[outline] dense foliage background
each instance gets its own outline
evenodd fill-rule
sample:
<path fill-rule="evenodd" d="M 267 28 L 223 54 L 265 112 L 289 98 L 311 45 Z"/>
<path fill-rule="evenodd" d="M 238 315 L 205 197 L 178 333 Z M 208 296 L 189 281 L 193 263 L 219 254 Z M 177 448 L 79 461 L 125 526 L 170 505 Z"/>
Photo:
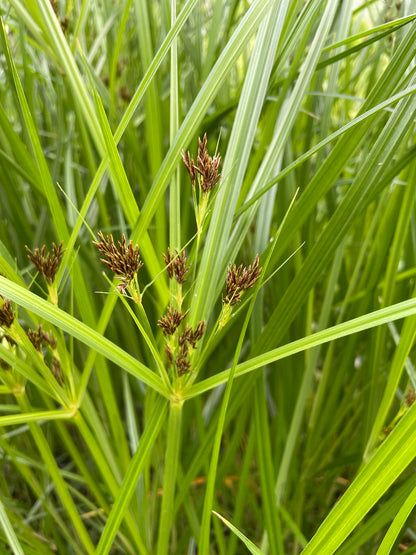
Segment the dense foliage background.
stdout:
<path fill-rule="evenodd" d="M 353 554 L 415 553 L 416 453 L 414 339 L 416 330 L 415 2 L 333 0 L 0 0 L 0 474 L 1 551 L 17 553 Z M 122 236 L 138 246 L 143 265 L 133 279 L 121 280 L 99 260 L 105 248 L 123 250 Z M 219 154 L 221 178 L 207 195 L 195 177 L 195 189 L 181 158 L 184 149 L 199 169 L 209 169 Z M 243 292 L 239 303 L 224 302 L 235 263 L 235 278 L 254 270 L 256 254 L 263 271 Z M 170 280 L 163 256 L 184 252 L 190 265 L 183 284 Z M 184 317 L 177 331 L 167 336 L 162 318 Z M 207 135 L 207 158 L 198 166 L 198 138 Z M 55 266 L 48 281 L 39 272 L 39 266 Z"/>

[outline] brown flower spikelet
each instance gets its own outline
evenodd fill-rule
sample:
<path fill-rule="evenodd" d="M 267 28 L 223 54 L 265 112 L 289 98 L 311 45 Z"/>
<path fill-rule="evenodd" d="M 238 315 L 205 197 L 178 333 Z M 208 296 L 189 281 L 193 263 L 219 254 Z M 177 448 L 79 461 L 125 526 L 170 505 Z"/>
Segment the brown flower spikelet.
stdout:
<path fill-rule="evenodd" d="M 10 328 L 14 320 L 15 316 L 9 299 L 5 299 L 0 295 L 2 302 L 0 302 L 0 326 Z"/>
<path fill-rule="evenodd" d="M 241 299 L 241 294 L 254 286 L 255 283 L 259 277 L 262 267 L 259 268 L 259 257 L 258 253 L 253 263 L 253 264 L 245 268 L 242 264 L 237 268 L 235 264 L 231 268 L 231 264 L 228 269 L 226 287 L 226 295 L 223 300 L 223 302 L 232 306 L 236 305 Z"/>
<path fill-rule="evenodd" d="M 186 325 L 185 329 L 181 335 L 178 340 L 180 346 L 187 343 L 192 346 L 192 348 L 196 349 L 196 343 L 201 339 L 206 327 L 205 319 L 196 325 L 195 329 L 192 329 L 190 326 Z"/>
<path fill-rule="evenodd" d="M 203 193 L 206 193 L 212 190 L 217 184 L 221 178 L 221 174 L 218 173 L 219 165 L 222 157 L 218 155 L 213 158 L 208 154 L 207 147 L 207 137 L 205 133 L 203 140 L 199 139 L 199 145 L 196 170 L 200 175 L 202 179 L 200 181 L 200 187 Z"/>
<path fill-rule="evenodd" d="M 56 380 L 59 384 L 60 385 L 62 385 L 64 381 L 64 378 L 60 362 L 56 357 L 54 357 L 50 365 L 50 369 L 52 374 Z"/>
<path fill-rule="evenodd" d="M 191 180 L 193 188 L 195 188 L 197 178 L 197 174 L 199 174 L 198 181 L 200 189 L 204 195 L 209 192 L 217 185 L 221 178 L 221 174 L 219 172 L 219 168 L 221 157 L 219 154 L 213 157 L 210 156 L 207 150 L 207 137 L 205 132 L 203 140 L 198 139 L 199 143 L 197 161 L 196 165 L 189 152 L 182 151 L 182 158 Z"/>
<path fill-rule="evenodd" d="M 34 265 L 38 272 L 43 275 L 48 284 L 52 284 L 55 278 L 59 265 L 61 259 L 65 250 L 63 246 L 62 240 L 58 246 L 53 242 L 52 245 L 52 252 L 45 253 L 46 247 L 45 243 L 41 248 L 42 249 L 37 248 L 32 252 L 27 245 L 25 247 L 28 253 L 28 257 Z"/>
<path fill-rule="evenodd" d="M 185 277 L 189 270 L 192 264 L 186 266 L 187 260 L 185 253 L 182 249 L 181 254 L 176 248 L 176 255 L 170 252 L 170 248 L 168 247 L 166 256 L 163 252 L 163 257 L 167 268 L 167 272 L 170 279 L 174 279 L 180 284 L 185 283 L 186 279 Z"/>
<path fill-rule="evenodd" d="M 52 335 L 42 330 L 42 326 L 38 324 L 37 330 L 29 329 L 27 332 L 28 337 L 34 346 L 36 350 L 41 351 L 43 345 L 50 345 L 52 349 L 56 349 L 57 342 L 56 338 Z"/>
<path fill-rule="evenodd" d="M 160 318 L 157 324 L 160 328 L 161 327 L 164 335 L 173 335 L 183 320 L 189 312 L 189 308 L 183 315 L 179 310 L 169 307 L 167 309 L 167 315 Z"/>
<path fill-rule="evenodd" d="M 191 364 L 186 354 L 179 353 L 176 357 L 175 360 L 176 367 L 177 371 L 177 373 L 179 377 L 190 372 L 191 370 Z"/>
<path fill-rule="evenodd" d="M 122 235 L 122 242 L 118 241 L 118 248 L 116 245 L 112 235 L 105 237 L 101 230 L 98 234 L 99 241 L 93 243 L 98 249 L 103 256 L 100 260 L 111 269 L 122 282 L 118 288 L 124 293 L 126 288 L 133 279 L 143 264 L 140 260 L 140 256 L 138 246 L 133 247 L 132 240 L 127 244 L 125 234 Z"/>

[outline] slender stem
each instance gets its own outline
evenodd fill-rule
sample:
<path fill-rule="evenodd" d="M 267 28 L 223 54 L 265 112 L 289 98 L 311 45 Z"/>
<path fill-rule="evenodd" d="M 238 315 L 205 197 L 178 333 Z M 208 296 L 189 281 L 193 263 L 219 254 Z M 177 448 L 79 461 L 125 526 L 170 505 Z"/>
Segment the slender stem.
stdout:
<path fill-rule="evenodd" d="M 79 431 L 93 456 L 95 462 L 113 497 L 116 498 L 120 487 L 116 478 L 115 473 L 106 459 L 105 454 L 101 448 L 99 440 L 96 436 L 90 429 L 85 420 L 81 412 L 78 412 L 74 419 Z M 138 528 L 131 514 L 128 511 L 125 516 L 126 524 L 130 533 L 129 539 L 133 542 L 138 553 L 147 553 L 144 542 L 140 535 Z"/>
<path fill-rule="evenodd" d="M 178 77 L 178 67 L 177 42 L 176 37 L 172 42 L 171 50 L 170 69 L 170 143 L 173 143 L 179 127 L 179 105 L 178 100 L 179 96 Z M 180 199 L 180 176 L 178 167 L 172 176 L 170 188 L 170 216 L 169 229 L 170 243 L 171 247 L 179 248 L 181 241 L 181 222 Z M 176 0 L 171 0 L 171 26 L 173 27 L 176 21 Z"/>
<path fill-rule="evenodd" d="M 57 493 L 77 533 L 79 538 L 87 553 L 93 554 L 95 550 L 91 540 L 68 489 L 54 456 L 41 428 L 37 423 L 32 423 L 28 422 L 27 424 L 39 451 L 46 466 L 48 472 L 55 485 Z M 32 408 L 25 394 L 25 392 L 19 395 L 16 395 L 16 399 L 23 412 L 31 412 Z"/>
<path fill-rule="evenodd" d="M 164 475 L 163 482 L 163 493 L 157 549 L 157 555 L 166 555 L 171 552 L 169 544 L 175 511 L 174 510 L 174 496 L 177 477 L 178 461 L 180 446 L 180 434 L 182 418 L 182 411 L 183 401 L 171 400 L 167 436 L 167 443 Z"/>

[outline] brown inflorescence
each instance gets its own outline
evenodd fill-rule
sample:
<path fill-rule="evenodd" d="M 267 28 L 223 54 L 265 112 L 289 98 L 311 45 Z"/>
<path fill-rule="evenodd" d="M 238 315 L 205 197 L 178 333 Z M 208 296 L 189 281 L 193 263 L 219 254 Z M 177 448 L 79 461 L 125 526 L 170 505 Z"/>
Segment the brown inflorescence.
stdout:
<path fill-rule="evenodd" d="M 54 377 L 59 384 L 62 385 L 64 381 L 64 378 L 60 362 L 56 357 L 54 357 L 51 362 L 50 367 L 51 372 Z"/>
<path fill-rule="evenodd" d="M 26 245 L 25 247 L 28 253 L 28 257 L 34 265 L 38 272 L 43 275 L 47 283 L 51 285 L 54 281 L 59 265 L 61 259 L 64 251 L 63 246 L 63 241 L 57 246 L 53 241 L 52 246 L 52 252 L 45 253 L 46 247 L 45 243 L 41 248 L 42 249 L 37 248 L 32 252 Z"/>
<path fill-rule="evenodd" d="M 178 355 L 175 358 L 175 363 L 177 371 L 178 376 L 183 376 L 191 371 L 191 365 L 190 361 L 188 357 L 188 349 L 186 343 L 180 347 Z"/>
<path fill-rule="evenodd" d="M 186 326 L 184 331 L 180 336 L 178 341 L 180 345 L 187 343 L 193 347 L 191 348 L 196 348 L 196 343 L 201 339 L 206 327 L 205 319 L 204 321 L 198 322 L 197 326 L 193 329 L 187 325 Z"/>
<path fill-rule="evenodd" d="M 210 192 L 218 183 L 221 178 L 221 174 L 219 172 L 219 168 L 221 157 L 219 154 L 213 157 L 210 156 L 207 150 L 207 137 L 205 133 L 203 140 L 199 139 L 199 146 L 198 150 L 197 163 L 195 163 L 189 152 L 182 151 L 182 156 L 184 164 L 187 170 L 194 188 L 198 177 L 199 187 L 203 194 Z"/>
<path fill-rule="evenodd" d="M 185 283 L 186 279 L 185 277 L 189 270 L 192 264 L 186 266 L 187 260 L 185 253 L 183 250 L 179 253 L 178 249 L 176 249 L 176 255 L 170 252 L 169 246 L 167 250 L 167 256 L 163 252 L 163 257 L 167 268 L 167 272 L 170 279 L 174 279 L 180 284 Z"/>
<path fill-rule="evenodd" d="M 190 348 L 195 349 L 197 342 L 201 339 L 206 327 L 205 320 L 197 323 L 195 328 L 186 325 L 185 328 L 176 340 L 165 346 L 165 352 L 167 356 L 169 366 L 175 366 L 178 377 L 182 376 L 191 372 Z M 162 317 L 158 322 L 158 326 L 162 328 L 164 335 L 169 336 L 173 336 L 176 331 L 190 310 L 188 310 L 183 314 L 174 308 L 168 307 L 166 316 Z"/>
<path fill-rule="evenodd" d="M 254 286 L 255 283 L 259 277 L 262 267 L 259 268 L 259 255 L 257 255 L 252 265 L 251 265 L 244 269 L 242 264 L 237 268 L 235 264 L 231 267 L 231 264 L 228 269 L 226 287 L 226 295 L 223 300 L 223 302 L 232 306 L 236 305 L 241 299 L 241 294 Z"/>
<path fill-rule="evenodd" d="M 43 345 L 50 345 L 52 349 L 56 349 L 57 342 L 56 338 L 52 335 L 42 330 L 42 326 L 38 324 L 37 330 L 29 329 L 27 333 L 29 339 L 34 346 L 36 350 L 41 351 Z"/>
<path fill-rule="evenodd" d="M 110 268 L 122 282 L 117 288 L 124 293 L 126 288 L 133 280 L 143 264 L 140 260 L 139 250 L 137 245 L 133 248 L 132 240 L 127 244 L 124 233 L 122 236 L 122 242 L 118 241 L 118 248 L 116 245 L 112 235 L 105 237 L 101 230 L 98 234 L 99 241 L 93 243 L 98 249 L 103 256 L 100 260 Z"/>
<path fill-rule="evenodd" d="M 168 307 L 167 310 L 167 314 L 159 319 L 157 325 L 162 328 L 164 335 L 173 335 L 181 323 L 188 313 L 189 309 L 184 313 L 174 308 Z"/>
<path fill-rule="evenodd" d="M 14 320 L 15 316 L 9 299 L 5 299 L 0 295 L 1 300 L 0 303 L 0 326 L 10 328 Z"/>

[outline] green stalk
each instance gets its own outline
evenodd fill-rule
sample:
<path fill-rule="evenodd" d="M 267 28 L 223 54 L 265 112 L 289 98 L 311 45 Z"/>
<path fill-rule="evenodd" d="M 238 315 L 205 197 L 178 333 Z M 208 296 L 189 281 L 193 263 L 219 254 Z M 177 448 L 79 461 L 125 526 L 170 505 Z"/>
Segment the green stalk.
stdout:
<path fill-rule="evenodd" d="M 311 350 L 306 369 L 304 373 L 300 387 L 287 438 L 286 438 L 284 451 L 280 465 L 275 487 L 276 503 L 281 506 L 283 498 L 286 484 L 287 484 L 290 467 L 295 447 L 298 440 L 305 409 L 308 398 L 310 394 L 313 378 L 321 348 Z M 332 267 L 318 325 L 319 330 L 323 329 L 328 322 L 330 309 L 331 307 L 342 262 L 343 253 L 345 244 L 343 244 L 338 250 Z"/>
<path fill-rule="evenodd" d="M 8 517 L 4 504 L 0 500 L 0 524 L 4 531 L 7 539 L 8 545 L 12 550 L 15 555 L 25 555 L 21 545 L 15 532 L 13 526 Z"/>
<path fill-rule="evenodd" d="M 265 393 L 264 374 L 256 380 L 254 396 L 254 418 L 256 434 L 256 458 L 258 462 L 262 500 L 262 512 L 264 512 L 264 524 L 267 535 L 267 540 L 268 553 L 275 555 L 284 555 L 283 539 L 282 535 L 280 519 L 278 513 L 275 494 L 271 486 L 274 482 L 274 474 L 271 441 L 270 440 L 266 397 Z"/>
<path fill-rule="evenodd" d="M 119 485 L 114 476 L 119 469 L 111 469 L 104 455 L 99 443 L 99 438 L 92 433 L 80 412 L 75 416 L 74 420 L 88 447 L 98 468 L 112 495 L 115 499 L 119 491 Z M 140 535 L 136 525 L 131 515 L 127 511 L 126 516 L 126 523 L 130 533 L 130 537 L 135 543 L 136 548 L 138 549 L 140 553 L 146 553 L 144 542 Z"/>
<path fill-rule="evenodd" d="M 157 550 L 157 555 L 166 555 L 172 552 L 172 546 L 169 545 L 174 519 L 174 497 L 177 478 L 178 461 L 180 452 L 180 442 L 182 415 L 183 401 L 171 400 L 168 425 L 164 476 L 163 479 L 163 493 L 160 517 Z"/>
<path fill-rule="evenodd" d="M 147 423 L 146 429 L 140 440 L 139 445 L 132 459 L 123 481 L 123 483 L 115 500 L 97 547 L 95 555 L 104 555 L 108 553 L 110 549 L 121 522 L 128 509 L 129 503 L 137 487 L 138 480 L 146 460 L 145 456 L 151 448 L 165 420 L 165 416 L 167 405 L 165 400 L 159 397 L 154 407 L 151 418 Z"/>
<path fill-rule="evenodd" d="M 79 538 L 87 553 L 94 554 L 94 547 L 88 533 L 80 516 L 66 484 L 62 476 L 61 471 L 56 462 L 54 455 L 51 450 L 43 432 L 38 424 L 28 423 L 28 426 L 42 458 L 45 464 L 48 473 L 55 485 L 57 493 L 68 516 Z M 25 394 L 15 396 L 23 412 L 31 412 L 31 406 Z"/>
<path fill-rule="evenodd" d="M 181 222 L 180 199 L 180 174 L 179 166 L 172 175 L 170 187 L 169 241 L 171 248 L 180 248 L 181 244 Z M 179 128 L 179 98 L 178 75 L 178 63 L 177 40 L 176 37 L 172 42 L 171 50 L 170 69 L 170 142 L 172 144 Z M 171 26 L 173 27 L 176 21 L 176 0 L 171 0 Z"/>

